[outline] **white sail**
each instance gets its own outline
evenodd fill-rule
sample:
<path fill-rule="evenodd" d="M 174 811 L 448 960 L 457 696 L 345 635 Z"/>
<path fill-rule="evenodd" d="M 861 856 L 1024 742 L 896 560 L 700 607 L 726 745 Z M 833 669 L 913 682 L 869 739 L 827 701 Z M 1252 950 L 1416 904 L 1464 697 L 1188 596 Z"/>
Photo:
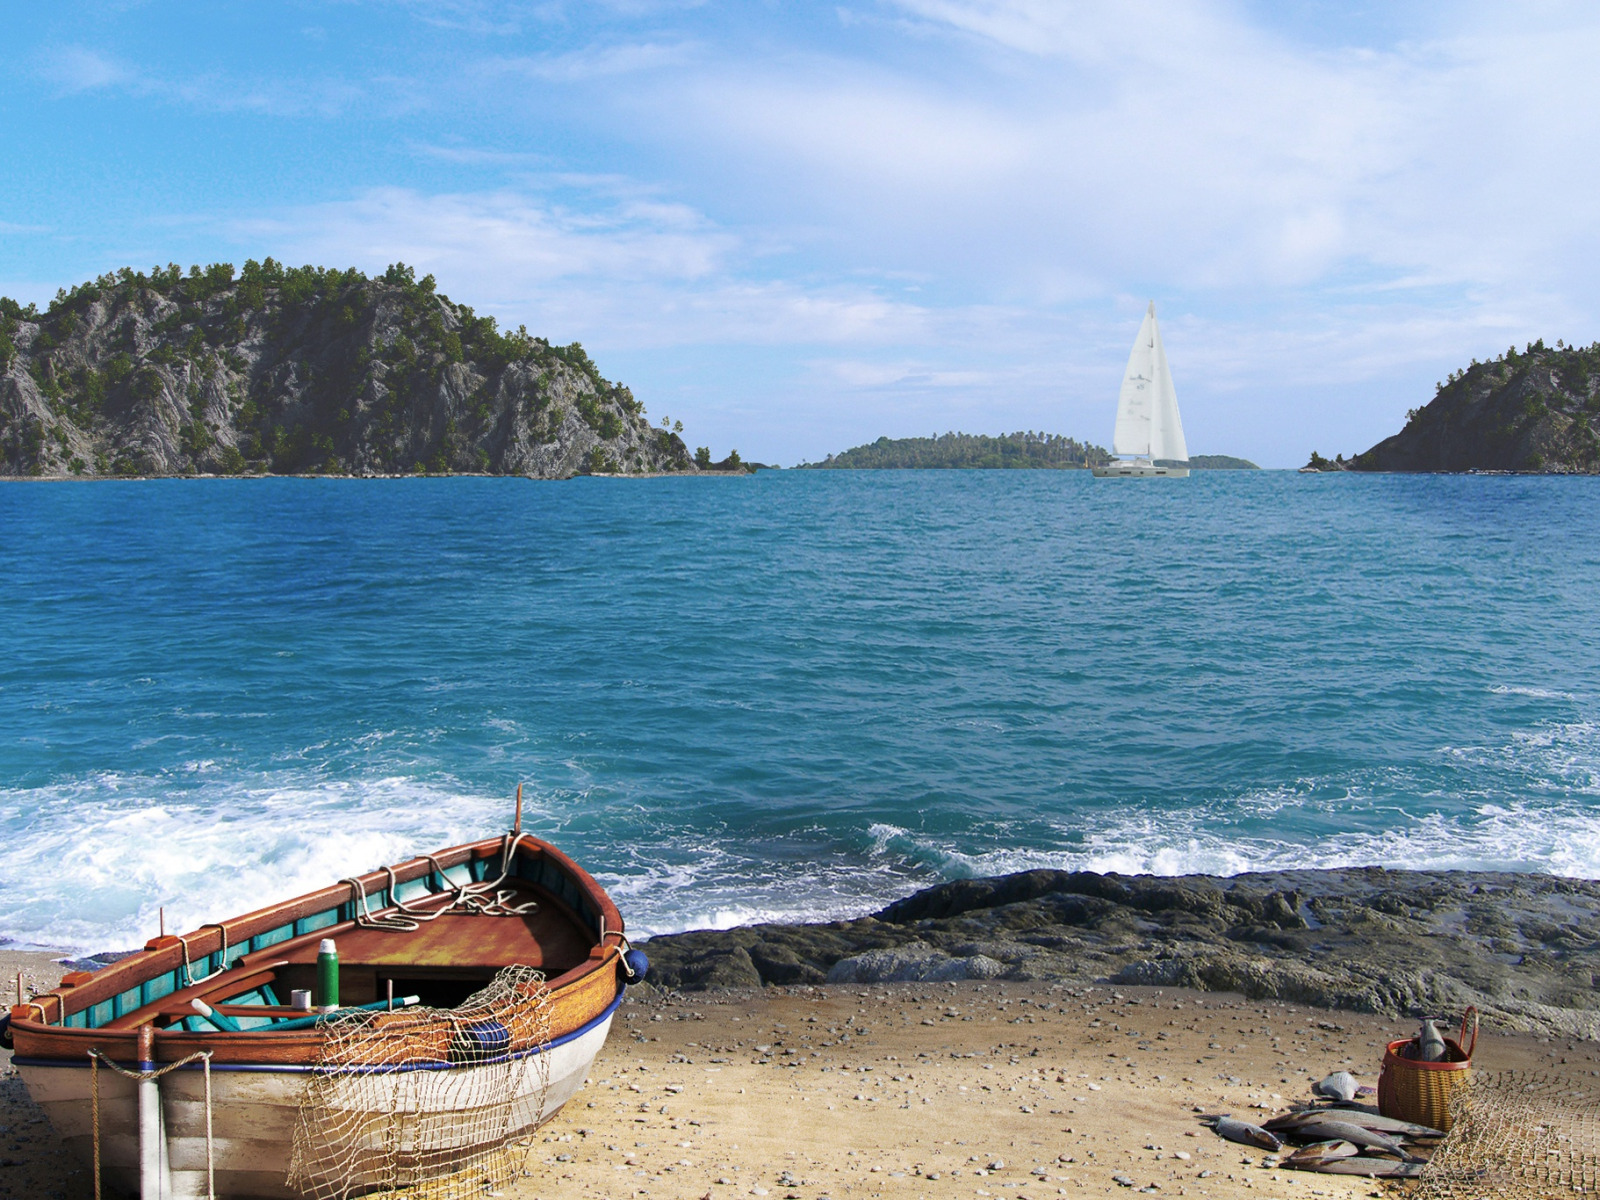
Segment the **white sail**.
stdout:
<path fill-rule="evenodd" d="M 1150 456 L 1156 460 L 1174 460 L 1185 463 L 1189 458 L 1177 403 L 1175 390 L 1160 334 L 1154 315 L 1154 306 L 1152 301 L 1148 315 L 1153 335 L 1153 354 L 1155 370 L 1155 384 L 1152 411 Z"/>
<path fill-rule="evenodd" d="M 1156 368 L 1154 351 L 1156 340 L 1154 307 L 1152 302 L 1141 326 L 1127 364 L 1120 392 L 1113 441 L 1113 453 L 1118 456 L 1147 457 L 1150 453 L 1152 416 Z"/>
<path fill-rule="evenodd" d="M 1187 461 L 1188 456 L 1170 371 L 1162 343 L 1154 306 L 1151 301 L 1128 360 L 1120 392 L 1113 442 L 1113 452 L 1116 456 Z"/>

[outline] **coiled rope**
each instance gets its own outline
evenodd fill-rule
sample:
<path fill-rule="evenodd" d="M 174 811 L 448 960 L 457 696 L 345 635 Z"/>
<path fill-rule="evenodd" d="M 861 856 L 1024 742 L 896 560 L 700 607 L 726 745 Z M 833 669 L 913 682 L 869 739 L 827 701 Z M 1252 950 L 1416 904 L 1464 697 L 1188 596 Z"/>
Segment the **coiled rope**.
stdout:
<path fill-rule="evenodd" d="M 487 916 L 518 916 L 537 910 L 537 900 L 514 905 L 509 902 L 517 895 L 516 889 L 500 887 L 510 875 L 517 847 L 522 840 L 533 835 L 507 833 L 504 838 L 502 852 L 503 870 L 494 880 L 453 884 L 434 855 L 421 856 L 453 893 L 449 903 L 427 912 L 412 908 L 397 895 L 398 882 L 393 866 L 383 866 L 388 882 L 387 894 L 394 913 L 386 915 L 373 915 L 364 885 L 358 877 L 347 877 L 339 881 L 350 885 L 356 909 L 355 921 L 358 926 L 401 932 L 418 930 L 421 924 L 453 911 L 465 911 Z"/>
<path fill-rule="evenodd" d="M 213 1115 L 211 1077 L 212 1051 L 199 1051 L 175 1062 L 150 1071 L 129 1070 L 103 1055 L 96 1049 L 90 1049 L 87 1054 L 91 1061 L 93 1145 L 93 1183 L 95 1200 L 101 1200 L 101 1158 L 99 1066 L 102 1062 L 115 1072 L 138 1083 L 154 1080 L 198 1060 L 203 1061 L 206 1126 L 206 1163 L 208 1200 L 216 1200 L 214 1181 Z"/>

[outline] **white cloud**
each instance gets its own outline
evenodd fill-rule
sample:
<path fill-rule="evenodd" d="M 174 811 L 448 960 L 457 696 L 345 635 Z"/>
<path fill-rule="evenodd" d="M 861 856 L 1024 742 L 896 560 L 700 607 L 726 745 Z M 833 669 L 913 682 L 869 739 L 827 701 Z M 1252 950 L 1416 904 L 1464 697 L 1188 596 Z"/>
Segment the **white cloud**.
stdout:
<path fill-rule="evenodd" d="M 109 55 L 84 46 L 70 45 L 51 49 L 40 56 L 38 71 L 39 76 L 64 92 L 73 93 L 103 89 L 132 81 L 136 74 L 130 66 Z"/>
<path fill-rule="evenodd" d="M 141 70 L 120 58 L 89 47 L 71 45 L 48 49 L 36 59 L 36 75 L 66 95 L 115 90 L 137 97 L 166 101 L 217 112 L 252 112 L 281 117 L 308 115 L 332 116 L 342 112 L 369 95 L 369 86 L 334 77 L 288 78 L 274 76 L 240 77 L 192 68 L 166 76 L 151 70 Z M 397 95 L 410 85 L 406 81 L 387 80 Z M 410 100 L 401 100 L 401 108 L 415 103 Z"/>
<path fill-rule="evenodd" d="M 482 69 L 489 74 L 520 74 L 537 80 L 569 84 L 683 66 L 695 57 L 697 48 L 692 42 L 670 43 L 627 43 L 597 46 L 567 53 L 533 57 L 511 57 L 486 62 Z"/>
<path fill-rule="evenodd" d="M 635 347 L 727 343 L 782 344 L 884 343 L 923 336 L 921 310 L 886 298 L 863 286 L 750 280 L 743 275 L 750 253 L 737 237 L 718 229 L 688 206 L 632 197 L 613 199 L 608 207 L 561 207 L 533 195 L 512 191 L 431 195 L 387 187 L 344 201 L 313 205 L 232 223 L 233 236 L 287 261 L 358 265 L 372 271 L 399 260 L 436 275 L 446 293 L 536 330 L 574 330 L 573 336 Z"/>

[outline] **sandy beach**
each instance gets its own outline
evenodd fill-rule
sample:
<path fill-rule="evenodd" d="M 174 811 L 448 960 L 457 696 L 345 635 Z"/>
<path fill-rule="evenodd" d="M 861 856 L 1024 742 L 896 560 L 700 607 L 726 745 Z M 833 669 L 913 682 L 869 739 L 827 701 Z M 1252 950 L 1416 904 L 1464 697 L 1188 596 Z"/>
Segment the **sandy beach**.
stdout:
<path fill-rule="evenodd" d="M 623 1006 L 588 1085 L 538 1137 L 518 1197 L 760 1197 L 790 1198 L 1096 1195 L 1151 1188 L 1164 1195 L 1359 1197 L 1382 1193 L 1371 1181 L 1275 1170 L 1273 1156 L 1221 1141 L 1196 1121 L 1196 1109 L 1261 1119 L 1308 1095 L 1309 1082 L 1338 1067 L 1374 1083 L 1385 1040 L 1411 1032 L 1404 1021 L 1189 990 L 994 981 L 778 988 L 669 995 L 643 990 Z M 80 1198 L 91 1194 L 87 1167 L 63 1158 L 49 1126 L 28 1101 L 7 1057 L 0 1089 L 0 1195 Z M 1600 1076 L 1600 1044 L 1496 1033 L 1489 1029 L 1479 1043 L 1480 1069 L 1554 1069 L 1580 1076 Z M 45 954 L 0 953 L 8 978 L 24 968 L 43 984 L 57 968 Z"/>

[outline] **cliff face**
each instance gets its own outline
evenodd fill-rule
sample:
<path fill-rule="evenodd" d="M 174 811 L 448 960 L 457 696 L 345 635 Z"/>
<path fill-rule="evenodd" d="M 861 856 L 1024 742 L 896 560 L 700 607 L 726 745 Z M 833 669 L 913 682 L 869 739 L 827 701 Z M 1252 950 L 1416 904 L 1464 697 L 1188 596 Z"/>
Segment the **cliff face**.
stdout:
<path fill-rule="evenodd" d="M 651 427 L 627 388 L 604 381 L 579 345 L 556 347 L 521 330 L 507 335 L 401 265 L 372 280 L 352 270 L 285 269 L 269 259 L 235 274 L 231 265 L 137 274 L 125 269 L 59 295 L 46 314 L 0 298 L 0 474 L 58 476 L 290 473 L 486 473 L 558 478 L 580 473 L 646 473 L 695 469 L 679 436 Z"/>
<path fill-rule="evenodd" d="M 1555 473 L 1600 473 L 1600 443 L 1591 424 L 1600 419 L 1600 343 L 1587 348 L 1546 348 L 1540 340 L 1519 354 L 1514 348 L 1493 362 L 1479 363 L 1453 375 L 1428 405 L 1411 413 L 1406 428 L 1349 461 L 1349 469 L 1387 471 L 1445 471 L 1492 470 Z"/>

